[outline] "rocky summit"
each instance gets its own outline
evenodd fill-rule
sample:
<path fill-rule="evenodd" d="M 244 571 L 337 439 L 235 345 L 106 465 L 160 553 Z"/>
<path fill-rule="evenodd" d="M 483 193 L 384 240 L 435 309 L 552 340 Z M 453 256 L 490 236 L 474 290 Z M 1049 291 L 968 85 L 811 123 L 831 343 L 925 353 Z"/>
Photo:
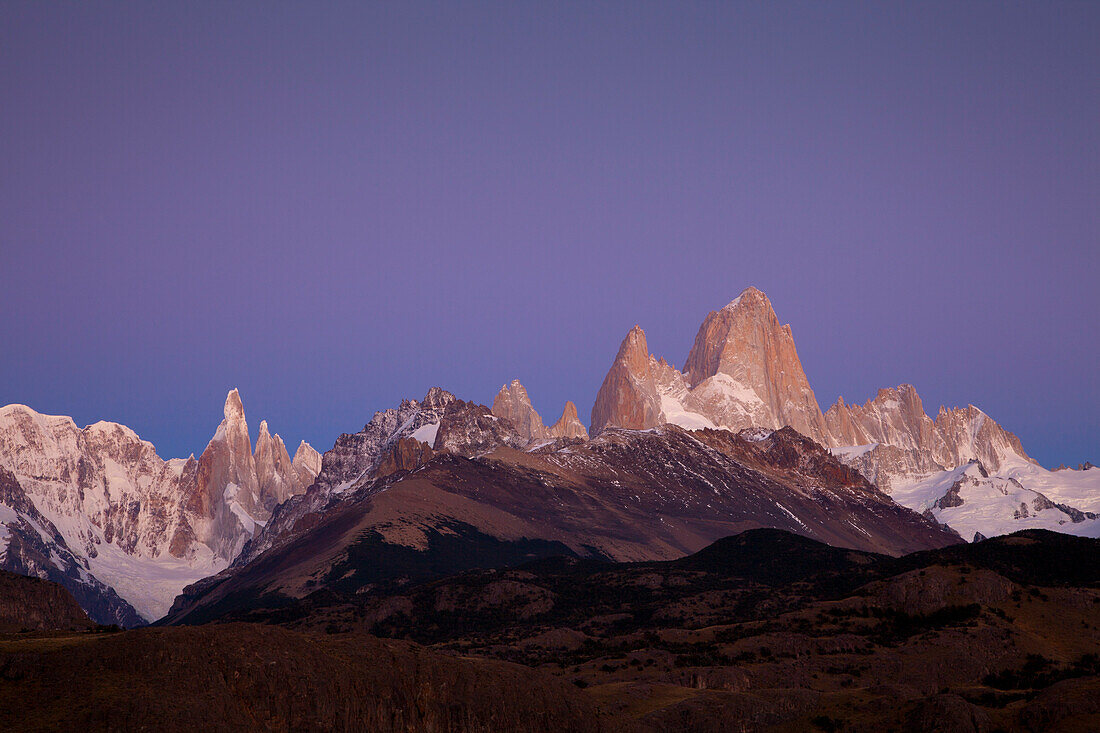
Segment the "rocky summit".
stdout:
<path fill-rule="evenodd" d="M 788 425 L 823 444 L 829 443 L 825 422 L 796 352 L 790 325 L 781 325 L 766 294 L 750 286 L 721 310 L 709 312 L 699 329 L 682 372 L 649 354 L 644 332 L 637 325 L 628 333 L 600 390 L 592 412 L 591 428 L 594 435 L 609 426 L 643 429 L 671 422 L 687 427 L 720 427 L 736 430 L 753 427 L 776 429 Z"/>
<path fill-rule="evenodd" d="M 567 401 L 560 417 L 550 428 L 550 435 L 557 438 L 574 438 L 584 440 L 589 438 L 588 432 L 584 425 L 579 419 L 576 405 L 571 401 Z"/>

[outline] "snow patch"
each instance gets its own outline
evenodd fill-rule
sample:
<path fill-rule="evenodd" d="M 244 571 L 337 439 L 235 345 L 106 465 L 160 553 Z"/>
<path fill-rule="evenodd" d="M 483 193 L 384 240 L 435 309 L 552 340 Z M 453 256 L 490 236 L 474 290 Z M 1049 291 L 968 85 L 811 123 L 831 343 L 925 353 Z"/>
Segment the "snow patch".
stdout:
<path fill-rule="evenodd" d="M 439 422 L 422 425 L 409 436 L 412 438 L 426 444 L 430 447 L 434 447 L 436 438 L 440 424 Z"/>
<path fill-rule="evenodd" d="M 666 395 L 661 395 L 661 408 L 665 422 L 675 424 L 686 429 L 693 430 L 707 428 L 713 429 L 717 426 L 703 415 L 686 410 L 682 404 L 672 396 Z"/>
<path fill-rule="evenodd" d="M 13 509 L 4 504 L 0 504 L 0 551 L 6 550 L 7 545 L 10 538 L 10 533 L 6 525 L 9 523 L 16 523 L 19 519 L 19 514 Z"/>
<path fill-rule="evenodd" d="M 832 454 L 844 462 L 849 462 L 854 460 L 873 450 L 878 447 L 879 443 L 871 443 L 869 444 L 853 446 L 837 447 L 830 449 Z"/>

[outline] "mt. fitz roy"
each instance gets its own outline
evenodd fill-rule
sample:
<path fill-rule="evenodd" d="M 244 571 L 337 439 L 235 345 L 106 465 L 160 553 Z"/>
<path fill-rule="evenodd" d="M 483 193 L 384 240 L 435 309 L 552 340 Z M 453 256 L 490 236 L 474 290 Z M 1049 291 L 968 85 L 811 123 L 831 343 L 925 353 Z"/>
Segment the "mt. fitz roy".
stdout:
<path fill-rule="evenodd" d="M 591 428 L 594 436 L 610 425 L 641 430 L 672 422 L 687 428 L 716 427 L 737 430 L 752 426 L 773 429 L 787 425 L 827 447 L 902 504 L 946 523 L 969 540 L 1036 527 L 1100 537 L 1100 470 L 1047 472 L 1026 454 L 1018 438 L 972 405 L 962 408 L 941 408 L 935 421 L 926 415 L 916 390 L 908 384 L 882 390 L 864 405 L 849 405 L 841 398 L 823 415 L 797 356 L 790 326 L 780 325 L 768 298 L 751 286 L 720 311 L 711 312 L 701 325 L 682 372 L 649 354 L 644 332 L 636 325 L 626 336 L 598 394 L 592 412 Z"/>

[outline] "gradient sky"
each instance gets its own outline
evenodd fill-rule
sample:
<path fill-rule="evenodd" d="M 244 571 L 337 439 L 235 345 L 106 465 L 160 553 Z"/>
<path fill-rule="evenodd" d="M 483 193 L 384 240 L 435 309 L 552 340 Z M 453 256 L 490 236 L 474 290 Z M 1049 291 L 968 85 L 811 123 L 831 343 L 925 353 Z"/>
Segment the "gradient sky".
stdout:
<path fill-rule="evenodd" d="M 86 424 L 102 418 L 127 423 L 169 457 L 201 452 L 219 422 L 225 392 L 239 386 L 254 436 L 262 417 L 292 445 L 303 437 L 322 450 L 404 396 L 420 398 L 432 384 L 488 404 L 501 383 L 518 376 L 549 423 L 572 398 L 585 419 L 621 339 L 635 322 L 646 330 L 652 351 L 681 366 L 702 318 L 752 284 L 768 293 L 782 322 L 790 322 L 805 369 L 824 409 L 838 396 L 862 403 L 883 386 L 912 382 L 934 417 L 937 406 L 975 404 L 1020 436 L 1026 449 L 1047 466 L 1100 459 L 1100 3 L 392 3 L 56 3 L 3 1 L 0 11 L 0 403 L 18 402 Z"/>

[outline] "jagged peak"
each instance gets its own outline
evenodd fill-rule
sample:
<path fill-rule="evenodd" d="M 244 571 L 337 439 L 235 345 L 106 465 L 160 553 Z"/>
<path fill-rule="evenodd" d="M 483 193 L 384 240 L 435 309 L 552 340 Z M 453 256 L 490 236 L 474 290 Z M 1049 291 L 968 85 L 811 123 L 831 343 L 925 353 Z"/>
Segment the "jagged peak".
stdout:
<path fill-rule="evenodd" d="M 438 386 L 433 386 L 428 391 L 421 403 L 422 407 L 433 408 L 442 408 L 456 401 L 456 396 L 452 393 Z"/>
<path fill-rule="evenodd" d="M 742 290 L 740 294 L 726 305 L 722 310 L 732 310 L 738 308 L 743 304 L 747 305 L 754 304 L 765 304 L 771 309 L 771 303 L 767 296 L 764 292 L 753 286 L 748 286 Z"/>
<path fill-rule="evenodd" d="M 788 335 L 793 337 L 790 325 L 786 324 L 779 325 L 774 308 L 770 300 L 764 292 L 750 285 L 725 306 L 719 310 L 710 312 L 703 322 L 703 327 L 710 321 L 717 318 L 727 322 L 740 318 L 746 318 L 754 320 L 772 322 Z"/>
<path fill-rule="evenodd" d="M 266 420 L 261 420 L 259 427 L 259 435 L 261 439 L 266 435 L 268 438 L 272 437 L 269 431 L 268 424 Z"/>
<path fill-rule="evenodd" d="M 964 407 L 948 407 L 941 405 L 936 418 L 937 423 L 942 419 L 949 419 L 954 416 L 962 416 L 968 419 L 983 418 L 989 418 L 988 414 L 973 404 L 968 404 Z"/>
<path fill-rule="evenodd" d="M 232 388 L 227 395 L 223 411 L 224 416 L 226 420 L 244 419 L 244 410 L 242 401 L 237 388 Z"/>
<path fill-rule="evenodd" d="M 904 398 L 920 400 L 919 394 L 914 386 L 909 383 L 901 383 L 895 389 L 896 393 Z"/>
<path fill-rule="evenodd" d="M 880 404 L 892 400 L 901 403 L 908 403 L 913 405 L 918 409 L 923 412 L 923 403 L 917 391 L 914 386 L 905 382 L 894 387 L 884 387 L 879 389 L 874 398 L 868 400 L 863 407 L 868 407 L 876 403 Z"/>
<path fill-rule="evenodd" d="M 582 438 L 586 439 L 589 437 L 587 428 L 580 422 L 577 411 L 576 405 L 571 401 L 567 401 L 564 406 L 561 416 L 555 424 L 550 427 L 550 434 L 556 437 Z"/>
<path fill-rule="evenodd" d="M 882 387 L 877 391 L 876 395 L 871 401 L 880 401 L 890 399 L 899 396 L 899 387 Z"/>
<path fill-rule="evenodd" d="M 638 354 L 648 357 L 649 355 L 647 342 L 645 333 L 641 327 L 636 324 L 627 334 L 621 343 L 617 358 L 618 360 L 626 359 Z"/>
<path fill-rule="evenodd" d="M 491 411 L 493 415 L 506 418 L 512 421 L 520 435 L 528 439 L 539 439 L 547 437 L 547 427 L 543 422 L 541 417 L 532 404 L 527 391 L 518 379 L 513 379 L 510 383 L 503 386 L 494 399 Z"/>
<path fill-rule="evenodd" d="M 509 383 L 502 385 L 497 395 L 513 395 L 518 396 L 522 395 L 529 403 L 529 397 L 526 389 L 519 379 L 512 379 Z"/>
<path fill-rule="evenodd" d="M 318 453 L 314 447 L 308 442 L 304 440 L 301 440 L 299 445 L 296 450 L 295 457 L 296 457 L 300 454 L 304 455 L 312 453 Z"/>

